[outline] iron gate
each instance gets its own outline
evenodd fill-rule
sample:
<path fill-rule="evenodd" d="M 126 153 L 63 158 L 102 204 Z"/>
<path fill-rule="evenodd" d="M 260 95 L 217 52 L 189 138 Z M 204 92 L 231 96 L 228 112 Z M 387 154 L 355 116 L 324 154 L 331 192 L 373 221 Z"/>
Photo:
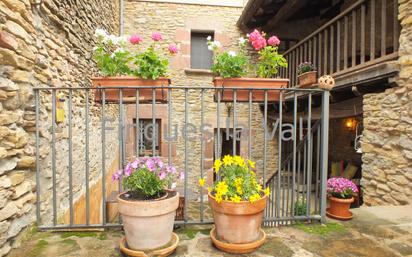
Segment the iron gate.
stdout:
<path fill-rule="evenodd" d="M 179 167 L 185 173 L 185 180 L 179 187 L 182 197 L 180 209 L 181 217 L 177 224 L 207 224 L 213 222 L 203 189 L 197 186 L 197 179 L 203 177 L 213 182 L 213 172 L 210 172 L 213 160 L 228 151 L 254 160 L 257 164 L 257 174 L 265 185 L 270 187 L 271 192 L 265 213 L 264 224 L 270 226 L 289 224 L 301 220 L 316 220 L 323 221 L 325 217 L 328 148 L 329 92 L 317 89 L 283 88 L 231 88 L 203 86 L 180 86 L 154 87 L 107 87 L 103 88 L 79 87 L 53 87 L 35 88 L 36 114 L 36 154 L 37 222 L 40 229 L 99 228 L 121 226 L 121 219 L 116 216 L 116 204 L 112 196 L 122 191 L 121 185 L 110 181 L 111 174 L 122 167 L 131 156 L 156 155 Z M 146 130 L 141 125 L 149 126 Z"/>

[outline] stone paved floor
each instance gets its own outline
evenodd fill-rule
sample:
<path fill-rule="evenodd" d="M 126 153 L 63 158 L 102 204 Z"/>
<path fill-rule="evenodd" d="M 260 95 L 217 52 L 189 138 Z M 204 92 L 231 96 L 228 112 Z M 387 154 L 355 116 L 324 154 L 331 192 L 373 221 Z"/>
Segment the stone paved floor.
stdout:
<path fill-rule="evenodd" d="M 211 227 L 205 226 L 187 226 L 176 230 L 182 241 L 173 256 L 214 257 L 246 256 L 255 257 L 271 256 L 288 257 L 322 256 L 329 257 L 371 256 L 376 257 L 412 256 L 412 206 L 404 207 L 372 207 L 353 210 L 355 217 L 352 221 L 338 222 L 330 220 L 326 225 L 309 225 L 299 224 L 292 226 L 276 228 L 265 228 L 268 238 L 264 246 L 254 253 L 246 255 L 231 255 L 220 252 L 212 246 L 208 234 Z M 18 248 L 14 249 L 8 256 L 13 257 L 38 257 L 45 256 L 68 257 L 107 257 L 122 256 L 117 249 L 118 242 L 122 235 L 122 230 L 113 230 L 102 232 L 70 232 L 48 233 L 32 230 L 26 234 L 24 239 Z"/>

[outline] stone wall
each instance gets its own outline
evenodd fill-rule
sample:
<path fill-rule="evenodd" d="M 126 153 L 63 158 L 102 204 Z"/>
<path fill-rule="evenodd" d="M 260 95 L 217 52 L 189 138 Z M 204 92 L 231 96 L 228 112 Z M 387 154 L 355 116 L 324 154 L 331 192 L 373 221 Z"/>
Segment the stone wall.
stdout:
<path fill-rule="evenodd" d="M 242 8 L 234 7 L 195 5 L 130 0 L 125 2 L 125 35 L 137 33 L 144 36 L 146 43 L 143 47 L 150 43 L 150 34 L 154 31 L 161 31 L 166 42 L 176 42 L 180 48 L 180 53 L 170 59 L 170 71 L 168 75 L 172 80 L 172 84 L 180 86 L 212 86 L 213 75 L 209 72 L 190 69 L 190 41 L 191 31 L 214 31 L 214 38 L 222 43 L 224 49 L 238 51 L 238 38 L 242 35 L 236 23 L 242 12 Z M 188 105 L 189 121 L 196 126 L 197 132 L 193 133 L 194 137 L 188 140 L 189 193 L 198 191 L 197 181 L 200 175 L 201 137 L 199 131 L 201 114 L 200 101 L 200 90 L 189 90 L 188 97 Z M 184 168 L 184 142 L 181 132 L 184 121 L 184 90 L 174 90 L 172 98 L 173 102 L 172 117 L 172 126 L 178 125 L 179 131 L 179 138 L 173 143 L 174 155 L 173 162 L 182 169 Z M 257 104 L 253 104 L 252 126 L 253 130 L 252 143 L 252 159 L 257 162 L 257 170 L 261 175 L 263 168 L 263 116 Z M 213 99 L 214 91 L 205 91 L 205 122 L 211 125 L 209 132 L 214 133 L 217 126 L 216 113 L 216 104 Z M 214 138 L 204 141 L 205 147 L 205 169 L 204 174 L 208 174 L 208 183 L 212 181 L 213 176 L 211 169 L 214 156 Z M 276 142 L 268 142 L 268 166 L 267 173 L 274 172 L 277 160 L 276 155 L 277 151 Z M 237 116 L 238 122 L 247 125 L 248 109 L 247 104 L 238 104 Z M 220 108 L 222 117 L 220 128 L 226 128 L 227 107 L 223 103 Z M 241 142 L 241 154 L 247 157 L 247 139 Z M 231 122 L 229 128 L 234 126 Z"/>
<path fill-rule="evenodd" d="M 0 153 L 0 256 L 7 254 L 11 247 L 17 247 L 19 243 L 15 238 L 23 229 L 35 220 L 35 136 L 35 108 L 33 87 L 62 86 L 60 87 L 89 86 L 89 76 L 96 71 L 94 63 L 91 59 L 91 50 L 93 46 L 93 35 L 96 27 L 103 27 L 113 33 L 118 33 L 118 1 L 101 1 L 93 0 L 69 1 L 45 0 L 39 9 L 31 6 L 29 0 L 5 0 L 0 2 Z M 45 223 L 51 221 L 50 199 L 51 195 L 51 157 L 50 153 L 51 99 L 50 92 L 43 92 L 40 96 L 40 131 L 41 183 L 42 187 L 41 196 L 42 211 L 41 216 Z M 80 133 L 84 130 L 84 94 L 73 92 L 73 146 L 75 150 L 73 156 L 74 191 L 76 197 L 81 193 L 84 180 L 84 134 Z M 67 91 L 62 98 L 65 98 L 66 120 L 62 123 L 57 124 L 56 135 L 57 148 L 56 169 L 58 216 L 67 209 L 67 163 Z M 91 103 L 90 122 L 90 142 L 98 142 L 100 133 L 98 130 L 99 118 L 98 108 Z M 97 179 L 100 169 L 98 144 L 92 144 L 90 150 L 90 173 Z M 107 145 L 109 149 L 116 143 L 109 139 Z"/>
<path fill-rule="evenodd" d="M 407 0 L 399 0 L 399 18 L 402 27 L 399 41 L 400 45 L 399 52 L 399 58 L 400 72 L 396 79 L 397 87 L 389 89 L 383 93 L 364 95 L 364 134 L 362 145 L 363 154 L 362 159 L 363 180 L 365 197 L 364 198 L 366 205 L 400 205 L 412 203 L 412 2 Z"/>

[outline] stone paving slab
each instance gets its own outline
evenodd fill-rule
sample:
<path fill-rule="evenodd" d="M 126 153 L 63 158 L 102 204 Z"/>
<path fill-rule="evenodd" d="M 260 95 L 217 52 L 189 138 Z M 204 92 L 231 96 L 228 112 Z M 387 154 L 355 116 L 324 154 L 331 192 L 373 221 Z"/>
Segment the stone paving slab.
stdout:
<path fill-rule="evenodd" d="M 172 256 L 177 257 L 239 257 L 243 256 L 258 257 L 278 256 L 283 257 L 299 257 L 314 256 L 335 257 L 370 256 L 377 257 L 412 256 L 412 231 L 408 229 L 412 221 L 412 208 L 397 211 L 396 207 L 392 207 L 391 211 L 376 209 L 361 208 L 353 210 L 355 217 L 352 221 L 342 222 L 328 220 L 327 225 L 315 224 L 297 224 L 285 227 L 265 228 L 268 238 L 266 243 L 253 254 L 235 255 L 220 252 L 211 243 L 209 236 L 211 226 L 187 226 L 176 229 L 181 241 L 176 251 Z M 96 232 L 41 232 L 33 229 L 24 235 L 19 247 L 11 251 L 9 257 L 40 257 L 44 256 L 69 257 L 108 257 L 123 256 L 118 250 L 118 243 L 123 235 L 122 230 L 111 230 Z"/>

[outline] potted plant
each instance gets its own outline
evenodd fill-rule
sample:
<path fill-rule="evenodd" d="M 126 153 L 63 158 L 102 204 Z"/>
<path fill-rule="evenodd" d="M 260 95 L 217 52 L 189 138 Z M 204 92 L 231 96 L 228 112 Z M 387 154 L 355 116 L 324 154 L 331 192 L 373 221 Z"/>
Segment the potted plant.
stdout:
<path fill-rule="evenodd" d="M 311 62 L 304 62 L 300 64 L 299 64 L 297 69 L 298 75 L 298 81 L 299 87 L 308 87 L 314 84 L 316 84 L 317 80 L 317 72 L 314 66 Z"/>
<path fill-rule="evenodd" d="M 261 227 L 263 215 L 269 193 L 269 188 L 264 189 L 257 181 L 254 171 L 255 163 L 238 156 L 231 156 L 227 155 L 222 159 L 217 159 L 214 163 L 214 170 L 219 175 L 219 179 L 209 188 L 208 199 L 213 212 L 215 227 L 211 232 L 211 238 L 216 247 L 224 251 L 232 253 L 244 253 L 251 252 L 264 243 L 265 235 Z M 202 177 L 198 182 L 202 187 L 205 182 Z"/>
<path fill-rule="evenodd" d="M 175 167 L 166 164 L 158 157 L 141 157 L 129 162 L 124 168 L 114 173 L 112 179 L 115 181 L 121 181 L 125 192 L 121 193 L 117 196 L 119 212 L 122 218 L 127 244 L 130 249 L 137 250 L 146 250 L 158 248 L 167 244 L 171 241 L 175 216 L 179 203 L 179 193 L 173 190 L 176 186 L 177 181 L 184 178 L 184 173 L 177 171 Z"/>
<path fill-rule="evenodd" d="M 341 220 L 350 220 L 353 216 L 349 209 L 350 205 L 354 200 L 354 195 L 358 193 L 358 189 L 356 185 L 350 180 L 342 177 L 333 177 L 327 180 L 327 191 L 329 198 L 329 207 L 327 210 L 327 214 L 329 217 Z"/>
<path fill-rule="evenodd" d="M 275 78 L 280 67 L 287 67 L 287 61 L 282 55 L 278 53 L 278 47 L 281 41 L 275 36 L 265 39 L 266 34 L 255 29 L 252 33 L 248 34 L 248 40 L 258 55 L 256 68 L 253 72 L 258 76 L 249 78 L 243 77 L 248 74 L 250 65 L 246 53 L 247 39 L 240 37 L 239 44 L 241 50 L 238 54 L 233 51 L 221 51 L 221 44 L 217 41 L 211 41 L 210 36 L 208 39 L 208 46 L 210 50 L 214 52 L 214 57 L 213 64 L 211 69 L 215 76 L 214 81 L 215 87 L 222 87 L 226 89 L 220 91 L 221 97 L 221 101 L 233 101 L 233 90 L 227 90 L 226 88 L 264 88 L 276 89 L 286 87 L 289 81 L 288 79 Z M 237 90 L 236 100 L 240 102 L 249 101 L 249 90 Z M 253 101 L 264 101 L 265 97 L 265 90 L 252 90 L 252 97 Z M 269 90 L 267 93 L 267 101 L 277 101 L 279 98 L 279 90 Z"/>
<path fill-rule="evenodd" d="M 156 101 L 167 101 L 167 88 L 170 84 L 170 79 L 165 77 L 169 62 L 163 53 L 165 50 L 160 44 L 163 40 L 162 35 L 158 32 L 154 32 L 151 36 L 152 42 L 148 48 L 135 52 L 127 49 L 138 49 L 138 45 L 142 44 L 143 38 L 139 35 L 132 35 L 128 37 L 122 36 L 118 37 L 114 35 L 109 35 L 104 29 L 96 29 L 95 34 L 97 43 L 93 50 L 93 55 L 100 73 L 101 77 L 92 77 L 92 84 L 96 87 L 109 87 L 120 86 L 124 87 L 131 86 L 149 87 L 154 86 L 165 87 L 165 89 L 160 88 L 153 91 L 153 89 L 139 89 L 139 99 L 144 102 L 152 100 L 154 92 Z M 108 102 L 118 102 L 120 97 L 119 89 L 105 89 L 105 100 Z M 123 102 L 135 101 L 137 89 L 122 89 Z M 175 54 L 178 50 L 176 44 L 170 44 L 166 49 L 171 54 Z M 102 96 L 101 90 L 97 90 L 95 97 L 95 101 L 102 101 Z"/>

